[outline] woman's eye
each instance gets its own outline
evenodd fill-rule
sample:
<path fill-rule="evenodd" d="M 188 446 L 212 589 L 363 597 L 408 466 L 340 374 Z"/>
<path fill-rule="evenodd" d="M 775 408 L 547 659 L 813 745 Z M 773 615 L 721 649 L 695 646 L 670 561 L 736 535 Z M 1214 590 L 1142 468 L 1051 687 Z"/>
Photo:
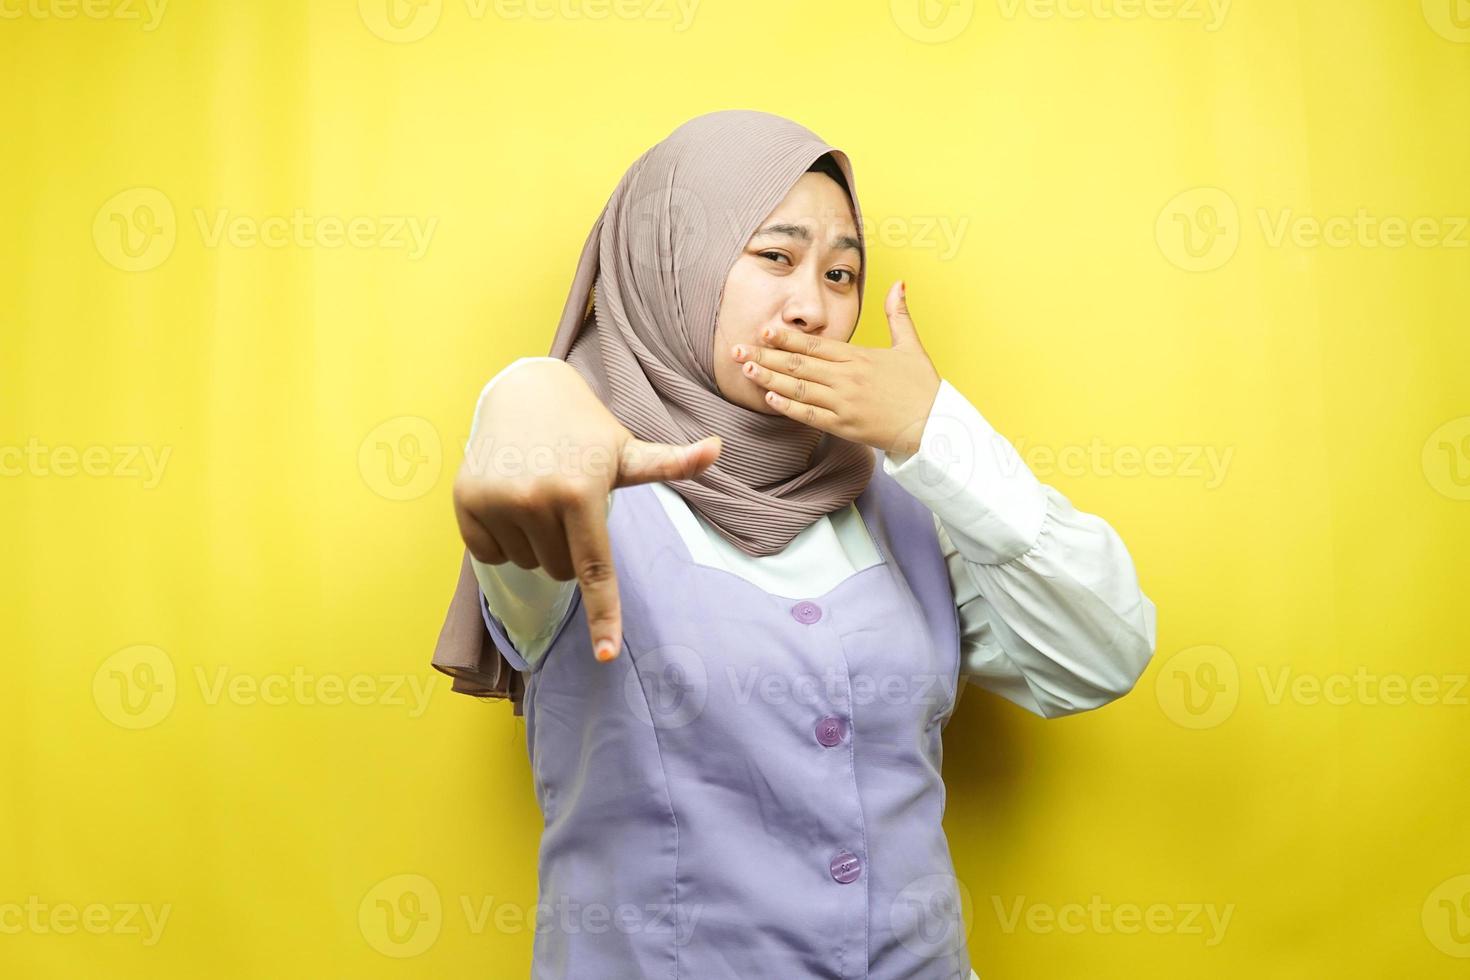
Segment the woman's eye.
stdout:
<path fill-rule="evenodd" d="M 769 258 L 774 261 L 784 261 L 790 265 L 790 257 L 784 253 L 772 250 L 767 250 L 754 253 L 761 257 Z M 844 284 L 852 284 L 856 283 L 857 275 L 851 270 L 840 269 L 829 271 L 828 275 L 835 273 L 848 277 L 840 282 Z"/>

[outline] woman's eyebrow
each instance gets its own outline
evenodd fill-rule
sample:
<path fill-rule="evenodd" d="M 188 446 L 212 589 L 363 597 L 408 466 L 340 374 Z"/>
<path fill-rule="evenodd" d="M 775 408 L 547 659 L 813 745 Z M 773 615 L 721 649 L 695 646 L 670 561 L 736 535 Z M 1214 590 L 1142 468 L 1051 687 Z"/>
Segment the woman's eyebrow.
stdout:
<path fill-rule="evenodd" d="M 753 237 L 765 235 L 782 235 L 796 238 L 809 245 L 812 240 L 811 232 L 804 226 L 792 224 L 771 224 L 757 231 Z M 840 235 L 832 240 L 831 247 L 835 250 L 845 249 L 861 252 L 861 243 L 856 237 L 845 235 Z"/>

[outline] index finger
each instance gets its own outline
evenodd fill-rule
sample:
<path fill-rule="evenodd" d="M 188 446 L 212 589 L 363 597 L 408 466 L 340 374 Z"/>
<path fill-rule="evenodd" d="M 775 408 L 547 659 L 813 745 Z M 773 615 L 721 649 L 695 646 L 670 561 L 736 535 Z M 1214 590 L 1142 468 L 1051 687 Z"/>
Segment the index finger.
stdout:
<path fill-rule="evenodd" d="M 610 660 L 618 655 L 621 630 L 620 602 L 607 525 L 607 501 L 600 495 L 573 503 L 563 514 L 572 566 L 582 591 L 594 653 L 598 660 Z"/>
<path fill-rule="evenodd" d="M 856 345 L 830 337 L 822 337 L 787 328 L 765 327 L 759 336 L 761 343 L 773 348 L 811 356 L 819 359 L 840 362 L 850 360 L 846 350 Z"/>

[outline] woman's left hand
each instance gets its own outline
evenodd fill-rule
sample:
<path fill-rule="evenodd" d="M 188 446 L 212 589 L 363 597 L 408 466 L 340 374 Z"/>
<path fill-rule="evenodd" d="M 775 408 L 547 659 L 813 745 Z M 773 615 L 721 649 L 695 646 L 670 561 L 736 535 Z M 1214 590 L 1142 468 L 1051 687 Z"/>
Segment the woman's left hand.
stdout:
<path fill-rule="evenodd" d="M 907 308 L 903 282 L 898 281 L 891 287 L 884 301 L 893 345 L 887 348 L 868 348 L 830 338 L 813 336 L 788 327 L 764 329 L 758 345 L 744 345 L 745 355 L 727 354 L 744 363 L 744 374 L 767 389 L 766 403 L 784 415 L 840 437 L 904 457 L 916 452 L 929 414 L 940 387 L 940 377 L 922 345 Z"/>

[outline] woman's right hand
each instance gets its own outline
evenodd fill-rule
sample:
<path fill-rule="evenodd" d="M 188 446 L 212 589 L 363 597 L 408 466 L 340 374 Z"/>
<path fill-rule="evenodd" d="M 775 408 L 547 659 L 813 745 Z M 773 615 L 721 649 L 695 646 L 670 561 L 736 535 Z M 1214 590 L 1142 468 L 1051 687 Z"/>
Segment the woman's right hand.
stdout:
<path fill-rule="evenodd" d="M 607 661 L 618 655 L 621 632 L 620 604 L 607 527 L 608 496 L 612 489 L 649 482 L 694 478 L 717 459 L 722 444 L 716 435 L 686 446 L 640 441 L 605 407 L 575 368 L 562 360 L 539 360 L 519 366 L 492 385 L 479 410 L 474 438 L 453 485 L 453 499 L 460 533 L 474 559 L 493 566 L 509 560 L 526 569 L 540 567 L 558 581 L 579 580 L 596 658 Z"/>

